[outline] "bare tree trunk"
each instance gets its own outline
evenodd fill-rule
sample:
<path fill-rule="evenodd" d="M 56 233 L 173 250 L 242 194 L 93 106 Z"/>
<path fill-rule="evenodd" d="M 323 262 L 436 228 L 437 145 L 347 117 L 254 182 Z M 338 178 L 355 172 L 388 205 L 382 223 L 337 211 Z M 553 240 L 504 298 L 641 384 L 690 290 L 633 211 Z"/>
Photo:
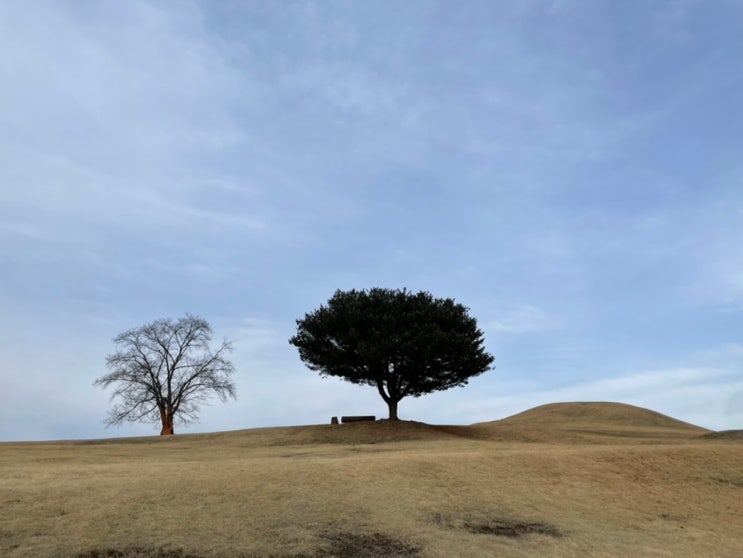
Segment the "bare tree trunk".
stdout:
<path fill-rule="evenodd" d="M 389 412 L 389 420 L 393 420 L 395 421 L 399 420 L 398 413 L 398 401 L 391 399 L 387 401 Z"/>
<path fill-rule="evenodd" d="M 160 411 L 162 427 L 160 435 L 174 435 L 174 426 L 173 424 L 174 420 L 173 413 L 172 409 L 167 409 L 161 406 Z"/>

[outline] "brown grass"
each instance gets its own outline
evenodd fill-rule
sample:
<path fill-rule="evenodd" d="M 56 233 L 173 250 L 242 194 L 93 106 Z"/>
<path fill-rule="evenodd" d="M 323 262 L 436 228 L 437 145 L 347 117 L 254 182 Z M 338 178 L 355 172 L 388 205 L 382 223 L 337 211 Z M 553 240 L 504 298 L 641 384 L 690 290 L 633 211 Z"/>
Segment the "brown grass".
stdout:
<path fill-rule="evenodd" d="M 543 407 L 497 422 L 462 428 L 386 422 L 251 430 L 213 434 L 74 442 L 0 444 L 0 556 L 11 558 L 195 558 L 363 556 L 467 557 L 586 556 L 743 556 L 743 444 L 736 440 L 704 438 L 707 431 L 639 408 L 595 403 Z"/>

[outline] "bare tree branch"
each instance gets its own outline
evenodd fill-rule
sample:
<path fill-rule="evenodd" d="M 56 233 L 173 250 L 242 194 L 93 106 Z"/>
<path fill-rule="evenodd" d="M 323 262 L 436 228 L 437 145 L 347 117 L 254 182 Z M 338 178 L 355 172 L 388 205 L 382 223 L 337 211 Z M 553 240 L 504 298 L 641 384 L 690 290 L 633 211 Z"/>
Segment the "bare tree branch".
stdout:
<path fill-rule="evenodd" d="M 162 319 L 126 331 L 113 338 L 118 350 L 106 357 L 106 365 L 111 372 L 93 381 L 95 386 L 105 389 L 115 386 L 110 398 L 118 403 L 108 412 L 107 425 L 119 425 L 125 422 L 160 422 L 162 426 L 161 434 L 172 434 L 175 417 L 183 423 L 198 421 L 200 406 L 215 395 L 223 402 L 230 398 L 236 399 L 236 389 L 232 377 L 236 368 L 225 356 L 233 350 L 231 342 L 224 340 L 215 352 L 210 349 L 212 330 L 207 321 L 189 314 L 177 320 Z"/>

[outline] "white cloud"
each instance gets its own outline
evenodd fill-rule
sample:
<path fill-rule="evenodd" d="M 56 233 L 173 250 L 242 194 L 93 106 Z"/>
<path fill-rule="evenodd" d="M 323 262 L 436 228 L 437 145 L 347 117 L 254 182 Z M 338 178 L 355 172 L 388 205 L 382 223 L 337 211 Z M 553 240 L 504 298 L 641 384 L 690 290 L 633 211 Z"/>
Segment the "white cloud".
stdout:
<path fill-rule="evenodd" d="M 559 329 L 560 325 L 557 319 L 538 307 L 524 304 L 514 307 L 505 313 L 503 318 L 489 322 L 483 327 L 488 331 L 499 333 L 517 334 L 538 332 Z"/>
<path fill-rule="evenodd" d="M 695 265 L 694 274 L 695 281 L 689 288 L 690 293 L 697 301 L 714 306 L 722 312 L 738 312 L 743 310 L 743 236 L 743 200 L 737 190 L 737 186 L 743 173 L 743 169 L 739 169 L 737 176 L 725 178 L 725 188 L 731 188 L 732 183 L 737 185 L 733 193 L 727 195 L 721 194 L 719 198 L 706 203 L 695 212 L 693 224 L 695 229 L 704 229 L 704 236 L 695 239 L 690 245 L 695 251 L 689 259 Z"/>
<path fill-rule="evenodd" d="M 303 97 L 315 97 L 330 108 L 341 111 L 353 118 L 385 115 L 397 111 L 405 93 L 405 87 L 384 76 L 362 70 L 357 66 L 336 64 L 317 64 L 300 68 L 295 72 L 282 78 L 283 86 L 291 90 L 293 95 L 299 95 Z"/>
<path fill-rule="evenodd" d="M 173 14 L 147 2 L 130 2 L 123 6 L 109 6 L 114 13 L 95 10 L 82 13 L 63 3 L 47 3 L 43 10 L 17 5 L 7 15 L 0 42 L 3 51 L 17 53 L 3 58 L 0 100 L 7 109 L 0 118 L 4 129 L 0 134 L 0 144 L 5 154 L 0 171 L 2 211 L 20 221 L 15 229 L 38 227 L 41 222 L 56 235 L 67 234 L 72 222 L 75 228 L 106 225 L 113 220 L 120 226 L 131 228 L 169 218 L 229 221 L 233 225 L 250 227 L 262 226 L 260 219 L 210 207 L 185 170 L 195 165 L 182 163 L 184 157 L 220 152 L 243 141 L 243 131 L 233 117 L 234 111 L 248 101 L 250 86 L 224 59 L 214 41 L 202 30 L 197 11 L 185 2 Z"/>

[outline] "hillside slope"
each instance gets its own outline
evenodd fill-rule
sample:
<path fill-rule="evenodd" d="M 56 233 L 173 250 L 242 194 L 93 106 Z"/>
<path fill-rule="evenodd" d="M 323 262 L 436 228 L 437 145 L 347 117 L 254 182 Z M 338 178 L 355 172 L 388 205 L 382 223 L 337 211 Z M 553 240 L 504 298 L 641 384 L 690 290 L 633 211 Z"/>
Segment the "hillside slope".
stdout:
<path fill-rule="evenodd" d="M 609 402 L 569 402 L 543 405 L 500 420 L 475 424 L 472 428 L 491 438 L 500 438 L 512 440 L 521 439 L 535 441 L 555 442 L 586 441 L 598 442 L 609 439 L 616 441 L 621 438 L 632 439 L 671 439 L 696 438 L 710 431 L 651 410 L 626 404 Z"/>
<path fill-rule="evenodd" d="M 427 442 L 465 440 L 512 442 L 581 443 L 612 443 L 694 439 L 707 434 L 711 440 L 715 434 L 705 429 L 650 410 L 625 404 L 605 402 L 575 402 L 543 405 L 500 420 L 466 425 L 432 425 L 420 422 L 403 420 L 396 422 L 384 420 L 335 425 L 314 425 L 259 428 L 200 434 L 182 434 L 172 437 L 113 438 L 109 439 L 62 442 L 41 442 L 41 444 L 74 444 L 95 445 L 151 443 L 190 446 L 194 444 L 230 447 L 251 448 L 332 444 L 351 445 L 382 444 L 392 442 Z"/>
<path fill-rule="evenodd" d="M 637 407 L 598 402 L 543 406 L 500 421 L 470 426 L 435 426 L 403 421 L 256 429 L 217 433 L 83 441 L 0 444 L 0 555 L 4 558 L 303 558 L 377 556 L 423 558 L 498 556 L 504 558 L 627 556 L 743 556 L 739 526 L 743 521 L 743 443 L 725 440 L 707 441 L 697 428 Z"/>

